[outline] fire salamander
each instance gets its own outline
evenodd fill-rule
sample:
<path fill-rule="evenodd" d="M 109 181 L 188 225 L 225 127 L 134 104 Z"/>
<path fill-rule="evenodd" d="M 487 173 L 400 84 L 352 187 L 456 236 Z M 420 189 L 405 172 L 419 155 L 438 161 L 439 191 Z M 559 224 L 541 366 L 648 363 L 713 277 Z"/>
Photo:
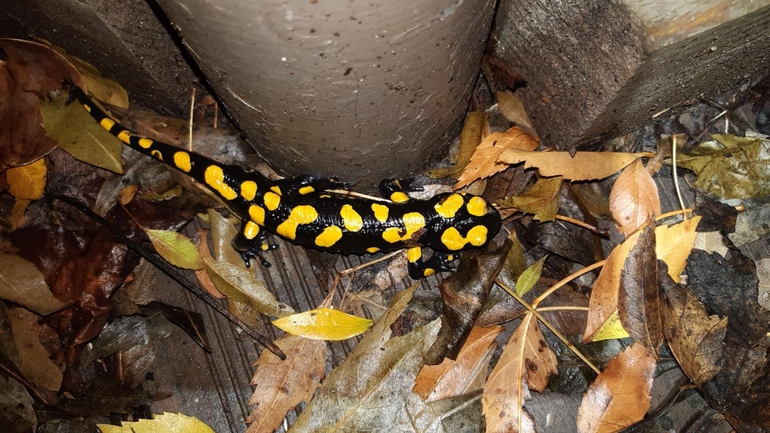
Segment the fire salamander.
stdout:
<path fill-rule="evenodd" d="M 272 233 L 301 246 L 335 253 L 356 254 L 384 252 L 407 248 L 409 275 L 415 280 L 438 272 L 455 270 L 450 264 L 461 250 L 482 246 L 499 231 L 501 224 L 500 214 L 482 197 L 460 193 L 444 193 L 425 200 L 412 199 L 407 193 L 420 189 L 410 187 L 409 182 L 387 179 L 380 183 L 380 192 L 387 200 L 361 198 L 327 191 L 344 188 L 344 184 L 333 178 L 321 178 L 308 175 L 274 181 L 253 170 L 232 165 L 224 165 L 201 155 L 138 135 L 115 122 L 77 86 L 68 83 L 71 101 L 77 100 L 102 127 L 130 147 L 177 169 L 206 185 L 226 202 L 244 220 L 239 234 L 233 241 L 233 245 L 248 265 L 251 258 L 258 258 L 266 266 L 270 266 L 259 254 L 277 246 L 265 242 L 268 234 Z M 434 250 L 430 258 L 423 258 L 423 247 Z"/>

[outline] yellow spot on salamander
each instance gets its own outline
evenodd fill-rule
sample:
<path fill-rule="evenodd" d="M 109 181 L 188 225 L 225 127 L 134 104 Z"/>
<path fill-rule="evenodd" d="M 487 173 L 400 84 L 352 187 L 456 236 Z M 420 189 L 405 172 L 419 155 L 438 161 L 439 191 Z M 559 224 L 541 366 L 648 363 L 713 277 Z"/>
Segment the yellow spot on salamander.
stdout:
<path fill-rule="evenodd" d="M 282 195 L 281 191 L 279 186 L 272 186 L 270 189 L 275 192 L 278 196 Z"/>
<path fill-rule="evenodd" d="M 248 221 L 244 227 L 243 233 L 246 238 L 250 240 L 254 239 L 259 233 L 260 229 L 258 225 L 252 221 Z"/>
<path fill-rule="evenodd" d="M 434 207 L 437 213 L 441 216 L 448 219 L 453 218 L 458 210 L 462 207 L 464 201 L 463 197 L 459 194 L 453 194 L 448 197 L 441 203 L 437 203 Z"/>
<path fill-rule="evenodd" d="M 316 209 L 308 205 L 301 205 L 292 209 L 289 217 L 276 228 L 276 233 L 290 240 L 294 240 L 296 237 L 296 230 L 300 224 L 309 224 L 316 220 L 318 216 Z"/>
<path fill-rule="evenodd" d="M 390 195 L 390 200 L 396 203 L 401 203 L 409 201 L 409 197 L 406 193 L 399 191 L 395 192 Z"/>
<path fill-rule="evenodd" d="M 301 195 L 306 195 L 314 192 L 316 190 L 311 186 L 303 186 L 305 187 L 301 187 L 298 191 Z"/>
<path fill-rule="evenodd" d="M 117 134 L 117 138 L 128 145 L 130 142 L 130 132 L 126 130 L 124 130 Z"/>
<path fill-rule="evenodd" d="M 83 104 L 84 109 L 89 113 L 91 112 L 91 107 L 89 105 L 85 104 Z"/>
<path fill-rule="evenodd" d="M 340 227 L 332 225 L 324 229 L 322 233 L 315 238 L 315 244 L 320 247 L 329 247 L 333 245 L 342 238 L 343 233 Z"/>
<path fill-rule="evenodd" d="M 161 161 L 163 161 L 163 157 L 162 153 L 158 150 L 152 150 L 150 155 Z"/>
<path fill-rule="evenodd" d="M 181 151 L 177 151 L 174 155 L 174 165 L 181 170 L 186 173 L 190 172 L 191 168 L 191 163 L 190 156 L 187 152 Z"/>
<path fill-rule="evenodd" d="M 389 207 L 376 203 L 371 205 L 371 207 L 374 213 L 375 218 L 380 222 L 384 222 L 388 219 Z"/>
<path fill-rule="evenodd" d="M 451 262 L 455 259 L 453 254 L 449 254 L 448 256 L 447 254 L 447 261 Z"/>
<path fill-rule="evenodd" d="M 479 197 L 472 197 L 469 201 L 466 207 L 469 213 L 474 216 L 483 216 L 487 210 L 487 206 L 486 202 L 483 198 Z"/>
<path fill-rule="evenodd" d="M 140 138 L 139 140 L 139 144 L 142 148 L 146 149 L 150 148 L 153 144 L 154 143 L 153 140 L 146 138 Z"/>
<path fill-rule="evenodd" d="M 370 247 L 366 249 L 366 252 L 373 254 L 379 251 L 380 249 L 377 247 Z"/>
<path fill-rule="evenodd" d="M 263 197 L 264 203 L 268 210 L 272 211 L 278 208 L 281 199 L 279 195 L 275 193 L 271 192 L 267 192 Z M 274 187 L 270 189 L 274 189 Z"/>
<path fill-rule="evenodd" d="M 469 243 L 474 246 L 480 246 L 486 243 L 488 230 L 485 226 L 479 225 L 469 229 L 466 237 L 463 237 L 456 228 L 451 227 L 444 231 L 441 236 L 441 241 L 447 249 L 455 251 L 463 249 L 467 243 Z"/>
<path fill-rule="evenodd" d="M 209 165 L 204 172 L 204 180 L 207 185 L 227 200 L 234 200 L 237 196 L 235 190 L 224 181 L 224 173 L 221 167 L 214 165 Z"/>
<path fill-rule="evenodd" d="M 256 223 L 260 225 L 264 225 L 265 211 L 261 206 L 255 205 L 251 205 L 248 210 L 250 218 Z"/>
<path fill-rule="evenodd" d="M 412 247 L 414 248 L 409 248 L 407 251 L 407 259 L 409 263 L 414 263 L 421 259 L 422 255 L 422 252 L 421 247 Z"/>
<path fill-rule="evenodd" d="M 402 219 L 405 228 L 391 227 L 383 231 L 382 237 L 386 242 L 393 243 L 404 241 L 417 240 L 413 238 L 414 234 L 425 226 L 425 218 L 419 213 L 415 212 L 405 213 Z"/>
<path fill-rule="evenodd" d="M 100 124 L 105 130 L 110 131 L 111 129 L 115 124 L 114 120 L 107 118 L 105 118 L 100 121 Z"/>
<path fill-rule="evenodd" d="M 344 225 L 347 230 L 353 232 L 359 231 L 363 225 L 363 221 L 361 216 L 355 211 L 351 205 L 346 204 L 341 207 L 340 214 L 343 220 Z"/>
<path fill-rule="evenodd" d="M 431 268 L 425 268 L 423 272 L 423 276 L 426 277 L 428 277 L 434 274 L 435 274 L 435 270 Z"/>
<path fill-rule="evenodd" d="M 241 183 L 240 190 L 241 195 L 245 200 L 250 201 L 254 199 L 257 191 L 257 186 L 256 182 L 248 180 L 250 181 L 245 181 Z"/>

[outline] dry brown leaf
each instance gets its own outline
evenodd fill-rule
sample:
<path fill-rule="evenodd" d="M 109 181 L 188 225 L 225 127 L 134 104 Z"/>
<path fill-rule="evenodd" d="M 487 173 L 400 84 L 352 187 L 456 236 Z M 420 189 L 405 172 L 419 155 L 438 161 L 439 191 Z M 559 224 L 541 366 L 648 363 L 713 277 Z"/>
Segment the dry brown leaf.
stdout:
<path fill-rule="evenodd" d="M 495 92 L 499 110 L 508 120 L 524 127 L 532 129 L 533 126 L 520 99 L 512 92 L 508 90 Z"/>
<path fill-rule="evenodd" d="M 476 148 L 489 133 L 489 126 L 487 122 L 487 116 L 484 112 L 478 111 L 473 111 L 468 113 L 464 123 L 460 138 L 459 149 L 456 160 L 456 163 L 449 167 L 428 171 L 427 175 L 432 178 L 440 178 L 450 176 L 457 179 L 468 164 Z"/>
<path fill-rule="evenodd" d="M 659 347 L 663 340 L 663 303 L 658 284 L 658 274 L 657 259 L 655 251 L 655 234 L 653 226 L 649 224 L 640 231 L 639 238 L 626 259 L 622 268 L 618 304 L 619 317 L 623 327 L 634 340 L 642 344 L 657 359 Z"/>
<path fill-rule="evenodd" d="M 502 152 L 497 160 L 498 165 L 507 164 L 511 165 L 525 162 L 525 168 L 538 168 L 540 175 L 546 177 L 561 176 L 566 180 L 590 180 L 606 178 L 619 171 L 640 157 L 653 155 L 649 153 L 592 152 L 577 152 L 573 157 L 567 152 L 537 152 L 522 150 L 510 149 Z"/>
<path fill-rule="evenodd" d="M 42 344 L 38 333 L 23 320 L 19 313 L 11 309 L 5 309 L 16 348 L 18 352 L 13 361 L 27 380 L 36 385 L 51 391 L 59 391 L 64 374 L 50 358 L 48 352 Z"/>
<path fill-rule="evenodd" d="M 697 234 L 696 229 L 701 219 L 700 215 L 670 226 L 662 225 L 655 228 L 656 242 L 656 254 L 658 259 L 665 261 L 668 266 L 668 273 L 676 283 L 680 282 L 680 276 L 686 266 L 687 260 L 692 250 Z"/>
<path fill-rule="evenodd" d="M 434 401 L 467 393 L 483 388 L 483 382 L 486 376 L 488 363 L 495 348 L 494 339 L 505 328 L 501 326 L 481 327 L 476 326 L 472 329 L 458 355 L 456 360 L 445 359 L 440 365 L 425 365 L 415 380 L 414 390 L 424 401 Z M 481 378 L 481 383 L 477 384 L 477 378 Z"/>
<path fill-rule="evenodd" d="M 496 173 L 506 169 L 507 165 L 498 162 L 498 157 L 507 149 L 508 151 L 525 150 L 530 151 L 536 149 L 539 145 L 539 139 L 525 132 L 516 126 L 504 132 L 497 132 L 490 135 L 481 142 L 476 149 L 466 169 L 458 179 L 458 183 L 454 187 L 454 189 L 459 189 L 472 183 L 477 180 L 489 177 Z"/>
<path fill-rule="evenodd" d="M 529 398 L 529 387 L 542 392 L 547 384 L 549 375 L 557 373 L 555 355 L 547 345 L 540 331 L 537 321 L 531 313 L 527 313 L 519 326 L 509 340 L 485 385 L 482 398 L 483 411 L 486 421 L 486 430 L 490 432 L 535 432 L 534 421 L 523 407 L 524 401 Z"/>
<path fill-rule="evenodd" d="M 503 198 L 498 202 L 503 206 L 508 206 L 516 208 L 525 213 L 529 213 L 534 214 L 534 218 L 539 221 L 553 221 L 557 216 L 560 204 L 560 193 L 562 182 L 562 177 L 556 177 L 552 178 L 541 178 L 519 195 L 517 196 Z"/>
<path fill-rule="evenodd" d="M 649 221 L 656 215 L 661 215 L 661 207 L 657 187 L 639 158 L 635 163 L 628 166 L 616 180 L 610 193 L 609 202 L 613 217 L 619 225 L 620 231 L 628 236 Z"/>
<path fill-rule="evenodd" d="M 201 285 L 209 294 L 218 299 L 226 298 L 216 287 L 214 283 L 211 279 L 206 269 L 194 270 L 196 277 Z M 196 248 L 203 259 L 214 261 L 214 259 L 211 254 L 208 246 L 207 233 L 205 230 L 198 230 L 197 234 L 199 236 Z"/>
<path fill-rule="evenodd" d="M 593 342 L 595 335 L 617 310 L 618 298 L 622 267 L 629 253 L 638 240 L 639 233 L 635 233 L 622 243 L 615 247 L 608 257 L 595 283 L 591 293 L 586 329 L 583 335 L 583 343 Z"/>
<path fill-rule="evenodd" d="M 264 350 L 255 364 L 256 370 L 250 384 L 256 387 L 247 405 L 257 405 L 246 420 L 249 425 L 246 433 L 271 432 L 279 428 L 288 411 L 293 409 L 301 402 L 310 400 L 324 375 L 326 354 L 326 343 L 319 340 L 312 340 L 287 334 L 274 341 L 287 355 L 286 360 L 282 360 L 268 350 Z"/>
<path fill-rule="evenodd" d="M 703 304 L 697 300 L 690 291 L 675 283 L 665 275 L 661 275 L 661 285 L 666 301 L 664 330 L 666 339 L 673 354 L 688 377 L 699 387 L 714 376 L 721 369 L 718 363 L 721 358 L 725 347 L 724 339 L 727 331 L 727 317 L 720 319 L 717 315 L 709 316 Z"/>
<path fill-rule="evenodd" d="M 636 342 L 609 362 L 602 373 L 598 375 L 585 395 L 578 412 L 577 424 L 579 433 L 598 432 L 616 432 L 641 419 L 648 410 L 651 398 L 650 394 L 656 362 L 654 357 L 643 347 Z"/>

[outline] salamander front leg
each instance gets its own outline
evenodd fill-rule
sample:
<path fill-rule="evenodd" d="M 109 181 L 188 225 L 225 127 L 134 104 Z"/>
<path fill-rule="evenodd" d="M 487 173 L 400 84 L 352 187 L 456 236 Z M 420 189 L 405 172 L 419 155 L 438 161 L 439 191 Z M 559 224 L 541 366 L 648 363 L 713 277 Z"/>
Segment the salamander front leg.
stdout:
<path fill-rule="evenodd" d="M 407 193 L 422 191 L 423 187 L 416 187 L 411 185 L 415 179 L 405 179 L 401 180 L 395 179 L 383 179 L 379 185 L 379 191 L 382 196 L 396 203 L 402 203 L 411 200 Z"/>
<path fill-rule="evenodd" d="M 261 256 L 261 253 L 267 251 L 277 248 L 277 245 L 264 242 L 269 232 L 261 230 L 260 226 L 252 221 L 244 221 L 238 235 L 233 239 L 232 244 L 234 248 L 241 256 L 245 263 L 246 267 L 250 267 L 250 260 L 254 258 L 258 259 L 263 266 L 270 268 L 271 264 Z"/>
<path fill-rule="evenodd" d="M 408 269 L 410 277 L 415 280 L 430 276 L 438 272 L 452 272 L 456 268 L 450 263 L 457 258 L 458 254 L 448 254 L 434 251 L 431 257 L 423 261 L 421 247 L 412 247 L 407 250 Z"/>

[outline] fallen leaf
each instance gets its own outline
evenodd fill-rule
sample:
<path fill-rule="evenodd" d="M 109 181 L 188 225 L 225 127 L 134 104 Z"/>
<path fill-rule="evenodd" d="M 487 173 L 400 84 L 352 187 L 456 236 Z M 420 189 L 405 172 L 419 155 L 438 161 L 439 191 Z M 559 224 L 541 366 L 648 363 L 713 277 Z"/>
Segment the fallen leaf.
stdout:
<path fill-rule="evenodd" d="M 510 149 L 502 152 L 497 160 L 497 164 L 508 164 L 512 165 L 524 162 L 526 168 L 538 168 L 540 175 L 544 177 L 562 176 L 563 179 L 576 181 L 585 180 L 603 179 L 610 176 L 619 171 L 640 157 L 651 156 L 650 153 L 591 152 L 576 152 L 573 158 L 568 152 L 547 152 Z"/>
<path fill-rule="evenodd" d="M 40 387 L 53 391 L 58 391 L 61 386 L 63 374 L 57 365 L 51 360 L 48 352 L 42 345 L 38 334 L 11 309 L 6 309 L 0 305 L 5 311 L 10 324 L 12 334 L 17 351 L 17 355 L 13 361 L 28 381 Z"/>
<path fill-rule="evenodd" d="M 621 232 L 627 236 L 634 232 L 657 215 L 661 215 L 661 207 L 657 189 L 654 181 L 645 168 L 640 159 L 628 166 L 616 180 L 610 193 L 609 204 L 613 217 L 618 224 Z"/>
<path fill-rule="evenodd" d="M 454 188 L 456 190 L 468 185 L 477 180 L 489 177 L 498 172 L 505 170 L 508 166 L 498 163 L 498 158 L 507 148 L 509 152 L 518 149 L 533 150 L 539 146 L 539 139 L 525 132 L 516 126 L 506 131 L 493 133 L 488 136 L 479 144 L 471 158 L 470 162 L 461 176 L 457 179 L 458 181 Z"/>
<path fill-rule="evenodd" d="M 669 226 L 665 225 L 661 225 L 655 228 L 655 247 L 657 258 L 667 263 L 669 273 L 676 283 L 680 282 L 680 276 L 686 265 L 689 256 L 692 250 L 697 233 L 696 230 L 701 219 L 698 215 L 687 220 Z"/>
<path fill-rule="evenodd" d="M 52 100 L 41 103 L 40 108 L 43 126 L 47 135 L 54 139 L 59 146 L 77 159 L 118 174 L 123 174 L 122 161 L 123 143 L 100 126 L 81 105 L 76 103 L 66 104 L 68 95 L 60 91 Z"/>
<path fill-rule="evenodd" d="M 10 216 L 11 231 L 15 232 L 20 226 L 22 222 L 25 213 L 31 202 L 30 200 L 22 199 L 17 199 L 14 203 Z"/>
<path fill-rule="evenodd" d="M 203 268 L 203 262 L 194 245 L 190 239 L 183 234 L 173 231 L 166 230 L 144 229 L 156 251 L 167 261 L 178 268 L 197 270 Z"/>
<path fill-rule="evenodd" d="M 582 342 L 587 343 L 596 341 L 598 331 L 611 319 L 614 314 L 617 319 L 617 308 L 622 268 L 629 253 L 639 238 L 639 232 L 632 235 L 612 250 L 595 282 L 591 293 L 587 323 Z M 606 330 L 602 334 L 607 335 Z"/>
<path fill-rule="evenodd" d="M 137 185 L 129 185 L 119 191 L 117 198 L 119 203 L 125 206 L 127 204 L 133 200 L 136 194 L 138 189 Z"/>
<path fill-rule="evenodd" d="M 663 302 L 658 285 L 657 262 L 655 251 L 655 232 L 653 226 L 648 224 L 640 233 L 639 239 L 629 253 L 622 268 L 618 301 L 619 318 L 624 328 L 634 340 L 650 351 L 653 356 L 657 358 L 659 347 L 663 339 Z"/>
<path fill-rule="evenodd" d="M 741 137 L 717 134 L 711 136 L 715 141 L 705 142 L 688 152 L 683 152 L 677 155 L 677 166 L 693 170 L 697 175 L 694 185 L 712 195 L 728 199 L 742 199 L 770 195 L 770 166 L 766 163 L 770 158 L 770 142 L 766 138 L 752 137 Z"/>
<path fill-rule="evenodd" d="M 516 94 L 508 90 L 496 92 L 496 96 L 498 107 L 501 113 L 508 120 L 524 127 L 532 129 L 533 126 L 527 114 L 523 104 Z"/>
<path fill-rule="evenodd" d="M 195 272 L 196 277 L 202 288 L 211 295 L 217 299 L 221 299 L 225 297 L 216 287 L 214 283 L 211 279 L 205 267 L 203 269 L 197 270 Z M 198 236 L 197 250 L 202 259 L 206 260 L 215 261 L 209 250 L 207 237 L 207 233 L 204 229 L 197 232 Z"/>
<path fill-rule="evenodd" d="M 388 309 L 362 339 L 345 361 L 328 375 L 314 397 L 290 428 L 289 432 L 370 431 L 406 431 L 419 432 L 438 431 L 440 420 L 411 388 L 419 370 L 423 366 L 425 353 L 434 342 L 440 327 L 440 320 L 435 320 L 403 336 L 391 338 L 390 326 L 403 312 L 417 285 L 398 293 Z"/>
<path fill-rule="evenodd" d="M 649 408 L 651 398 L 650 394 L 656 362 L 654 356 L 646 349 L 636 342 L 609 362 L 589 388 L 583 399 L 578 412 L 577 426 L 580 433 L 599 432 L 616 432 L 642 419 Z"/>
<path fill-rule="evenodd" d="M 561 177 L 556 177 L 552 178 L 541 178 L 537 180 L 535 184 L 528 188 L 521 194 L 517 196 L 503 198 L 497 202 L 502 206 L 517 208 L 523 212 L 533 214 L 535 219 L 539 221 L 552 221 L 556 218 L 559 208 L 560 202 L 559 198 L 562 181 Z"/>
<path fill-rule="evenodd" d="M 55 298 L 46 283 L 43 275 L 34 264 L 15 255 L 0 253 L 0 298 L 16 303 L 32 310 L 44 316 L 48 315 L 63 308 L 66 304 Z"/>
<path fill-rule="evenodd" d="M 33 407 L 34 401 L 22 384 L 12 378 L 0 375 L 0 413 L 3 413 L 4 421 L 17 430 L 9 430 L 12 432 L 33 432 L 37 431 L 38 420 Z"/>
<path fill-rule="evenodd" d="M 674 282 L 668 275 L 661 272 L 660 279 L 665 301 L 665 324 L 664 329 L 666 340 L 672 352 L 687 376 L 699 387 L 714 376 L 721 369 L 719 364 L 725 348 L 724 340 L 728 321 L 727 317 L 721 318 L 715 315 L 709 316 L 703 304 L 697 300 L 691 292 Z"/>
<path fill-rule="evenodd" d="M 141 419 L 135 422 L 122 422 L 122 427 L 103 424 L 96 424 L 102 433 L 215 433 L 214 430 L 198 419 L 181 414 L 173 413 L 165 413 L 157 416 L 150 420 L 146 419 Z"/>
<path fill-rule="evenodd" d="M 278 301 L 272 293 L 267 289 L 263 283 L 256 279 L 252 271 L 229 263 L 218 261 L 212 261 L 208 259 L 202 259 L 209 276 L 219 291 L 227 297 L 248 305 L 255 310 L 268 316 L 283 317 L 295 312 L 289 305 Z"/>
<path fill-rule="evenodd" d="M 44 193 L 47 177 L 47 168 L 44 158 L 41 158 L 27 165 L 11 168 L 7 170 L 6 175 L 8 186 L 9 184 L 8 192 L 18 199 L 31 200 L 36 200 L 41 198 Z"/>
<path fill-rule="evenodd" d="M 540 278 L 544 264 L 548 256 L 546 255 L 534 263 L 522 272 L 517 281 L 516 286 L 516 291 L 519 296 L 525 295 L 537 282 Z"/>
<path fill-rule="evenodd" d="M 414 391 L 426 402 L 434 401 L 472 392 L 483 388 L 489 362 L 496 347 L 495 338 L 505 328 L 501 326 L 492 326 L 490 327 L 474 327 L 469 334 L 456 359 L 452 360 L 445 358 L 440 365 L 424 365 L 415 381 Z"/>
<path fill-rule="evenodd" d="M 720 232 L 714 231 L 709 232 L 696 232 L 696 236 L 693 244 L 693 248 L 708 252 L 709 253 L 716 253 L 725 258 L 729 250 L 724 244 L 724 237 Z"/>
<path fill-rule="evenodd" d="M 282 360 L 268 350 L 263 350 L 255 364 L 256 371 L 250 383 L 255 389 L 248 403 L 249 406 L 257 405 L 246 420 L 248 426 L 246 433 L 273 432 L 279 428 L 287 413 L 302 402 L 309 402 L 318 387 L 324 375 L 326 359 L 326 342 L 308 339 L 297 336 L 286 334 L 273 342 L 287 354 L 286 360 Z"/>
<path fill-rule="evenodd" d="M 290 334 L 312 339 L 333 341 L 344 340 L 361 334 L 369 329 L 374 321 L 348 314 L 335 309 L 325 308 L 319 308 L 283 317 L 272 321 L 273 325 Z"/>
<path fill-rule="evenodd" d="M 519 326 L 510 338 L 486 382 L 482 398 L 483 411 L 486 421 L 486 430 L 490 432 L 535 432 L 534 420 L 525 410 L 523 406 L 525 400 L 529 398 L 529 388 L 542 392 L 545 388 L 550 374 L 557 374 L 555 354 L 547 345 L 540 331 L 537 321 L 531 313 L 527 313 Z"/>
<path fill-rule="evenodd" d="M 476 148 L 489 133 L 489 126 L 487 122 L 487 115 L 481 111 L 470 111 L 467 116 L 461 133 L 456 163 L 449 167 L 431 170 L 426 173 L 430 178 L 442 178 L 448 176 L 458 178 L 470 161 L 473 154 Z"/>

